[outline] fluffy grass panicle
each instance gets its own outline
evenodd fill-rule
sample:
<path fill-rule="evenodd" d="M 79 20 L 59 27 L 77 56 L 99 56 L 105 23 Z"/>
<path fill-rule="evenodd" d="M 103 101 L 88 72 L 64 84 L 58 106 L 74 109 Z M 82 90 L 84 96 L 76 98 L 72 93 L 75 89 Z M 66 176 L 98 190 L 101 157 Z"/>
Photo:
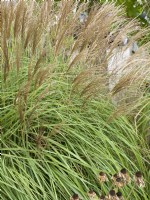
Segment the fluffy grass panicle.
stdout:
<path fill-rule="evenodd" d="M 125 71 L 124 76 L 114 88 L 113 95 L 125 88 L 128 95 L 135 94 L 133 100 L 139 103 L 134 106 L 135 113 L 129 118 L 123 115 L 116 118 L 116 114 L 129 110 L 132 102 L 122 101 L 126 103 L 116 110 L 111 102 L 108 88 L 109 76 L 107 72 L 107 63 L 121 39 L 123 33 L 129 36 L 131 42 L 140 39 L 148 30 L 140 28 L 135 20 L 129 21 L 122 16 L 122 8 L 114 7 L 114 4 L 95 5 L 91 8 L 86 22 L 82 24 L 78 20 L 80 13 L 88 10 L 88 4 L 82 3 L 74 14 L 73 9 L 78 5 L 72 1 L 62 1 L 58 3 L 51 1 L 45 1 L 41 4 L 31 1 L 19 1 L 15 4 L 1 2 L 1 62 L 0 81 L 1 85 L 0 104 L 0 122 L 2 150 L 1 169 L 1 191 L 3 200 L 41 200 L 68 200 L 73 193 L 79 194 L 80 198 L 88 199 L 87 192 L 93 190 L 100 195 L 101 188 L 107 194 L 111 188 L 106 185 L 101 186 L 96 176 L 101 170 L 107 173 L 112 174 L 125 167 L 131 175 L 140 170 L 145 178 L 145 188 L 141 189 L 137 188 L 132 189 L 131 198 L 139 200 L 143 199 L 148 200 L 148 149 L 145 137 L 147 130 L 149 107 L 148 95 L 143 96 L 143 92 L 139 88 L 149 75 L 149 43 L 141 46 L 136 54 L 131 56 L 125 64 L 123 63 L 123 69 L 129 67 L 130 71 Z M 133 185 L 129 185 L 121 190 L 126 198 Z M 74 33 L 78 35 L 74 41 Z"/>

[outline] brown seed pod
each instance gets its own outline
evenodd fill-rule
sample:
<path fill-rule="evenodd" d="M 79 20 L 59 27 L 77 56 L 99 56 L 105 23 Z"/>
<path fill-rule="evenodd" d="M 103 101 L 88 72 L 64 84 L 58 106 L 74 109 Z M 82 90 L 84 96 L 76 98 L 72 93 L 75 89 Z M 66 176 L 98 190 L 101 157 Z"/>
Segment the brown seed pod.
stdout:
<path fill-rule="evenodd" d="M 116 181 L 113 183 L 117 186 L 116 187 L 120 188 L 124 186 L 124 182 L 122 178 L 120 177 L 116 178 Z"/>
<path fill-rule="evenodd" d="M 107 176 L 104 172 L 100 172 L 98 178 L 101 184 L 102 183 L 103 183 L 107 181 L 108 180 Z"/>
<path fill-rule="evenodd" d="M 119 175 L 117 173 L 115 174 L 110 178 L 114 181 L 112 182 L 115 182 L 118 177 L 119 179 Z"/>
<path fill-rule="evenodd" d="M 145 182 L 144 182 L 142 173 L 139 171 L 135 173 L 134 179 L 134 183 L 138 186 L 142 188 L 145 187 Z"/>
<path fill-rule="evenodd" d="M 92 190 L 91 190 L 87 193 L 90 199 L 91 199 L 95 197 L 96 197 L 96 193 Z"/>
<path fill-rule="evenodd" d="M 117 199 L 120 200 L 124 200 L 122 193 L 119 191 L 115 194 L 117 195 Z"/>
<path fill-rule="evenodd" d="M 110 200 L 117 200 L 117 198 L 115 190 L 110 190 L 109 193 L 108 197 L 105 199 Z"/>
<path fill-rule="evenodd" d="M 124 167 L 122 170 L 121 168 L 119 175 L 123 180 L 124 184 L 128 184 L 130 181 L 131 180 L 129 175 L 126 169 Z"/>

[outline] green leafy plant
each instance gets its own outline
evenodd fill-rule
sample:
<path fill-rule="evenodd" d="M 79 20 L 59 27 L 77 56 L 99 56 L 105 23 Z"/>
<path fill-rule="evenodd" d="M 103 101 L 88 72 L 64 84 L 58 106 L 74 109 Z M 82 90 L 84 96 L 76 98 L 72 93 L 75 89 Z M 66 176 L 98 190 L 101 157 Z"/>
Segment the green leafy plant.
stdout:
<path fill-rule="evenodd" d="M 111 102 L 112 95 L 108 91 L 108 84 L 107 63 L 113 51 L 117 46 L 123 31 L 137 40 L 149 30 L 139 28 L 135 31 L 136 21 L 128 22 L 122 15 L 122 9 L 110 4 L 99 7 L 93 7 L 86 24 L 81 25 L 79 21 L 79 14 L 87 9 L 87 4 L 81 4 L 75 15 L 72 11 L 76 5 L 71 1 L 62 1 L 56 5 L 51 1 L 46 1 L 40 4 L 33 1 L 20 1 L 16 4 L 1 4 L 1 22 L 2 26 L 1 33 L 2 44 L 1 49 L 2 54 L 1 59 L 2 66 L 0 73 L 1 90 L 0 103 L 1 153 L 1 176 L 0 185 L 3 200 L 58 200 L 68 200 L 73 193 L 78 193 L 82 199 L 87 199 L 87 191 L 92 190 L 99 194 L 101 187 L 97 175 L 100 170 L 112 174 L 124 168 L 128 169 L 129 174 L 133 175 L 136 171 L 140 170 L 145 178 L 145 188 L 133 190 L 131 198 L 148 200 L 149 185 L 148 168 L 149 163 L 148 154 L 149 150 L 145 137 L 148 128 L 149 96 L 142 88 L 150 73 L 147 67 L 149 63 L 149 43 L 142 46 L 137 54 L 132 56 L 128 64 L 133 67 L 135 73 L 129 73 L 124 77 L 129 77 L 124 83 L 120 82 L 114 90 L 114 95 L 126 87 L 130 92 L 135 93 L 134 99 L 127 102 L 123 99 L 117 108 Z M 114 32 L 116 36 L 112 45 L 108 42 L 110 30 Z M 125 197 L 133 187 L 129 185 L 122 190 Z M 110 188 L 106 184 L 103 189 L 105 193 L 109 192 Z M 77 30 L 78 36 L 75 41 L 73 35 Z M 106 56 L 106 51 L 109 47 L 111 51 Z M 107 18 L 108 12 L 112 15 Z M 142 68 L 138 66 L 142 64 Z"/>

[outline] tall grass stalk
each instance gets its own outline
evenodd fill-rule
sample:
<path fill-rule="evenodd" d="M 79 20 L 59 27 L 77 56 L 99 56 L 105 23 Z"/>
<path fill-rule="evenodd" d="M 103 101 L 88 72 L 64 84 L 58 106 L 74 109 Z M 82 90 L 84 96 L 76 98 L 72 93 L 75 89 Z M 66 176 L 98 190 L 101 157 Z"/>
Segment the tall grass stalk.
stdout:
<path fill-rule="evenodd" d="M 56 4 L 52 1 L 45 1 L 39 5 L 33 1 L 18 1 L 17 4 L 1 2 L 2 27 L 1 36 L 1 62 L 0 81 L 1 85 L 0 104 L 0 123 L 2 156 L 1 163 L 1 178 L 0 183 L 3 200 L 68 200 L 73 193 L 78 193 L 82 199 L 88 199 L 87 192 L 92 188 L 97 194 L 106 193 L 112 188 L 111 184 L 103 185 L 103 192 L 97 178 L 99 171 L 105 171 L 110 179 L 112 175 L 122 168 L 127 168 L 131 177 L 138 170 L 143 171 L 146 187 L 141 189 L 135 187 L 131 195 L 131 199 L 142 200 L 148 200 L 149 184 L 149 152 L 147 140 L 149 117 L 149 95 L 143 88 L 150 74 L 149 66 L 150 62 L 149 53 L 150 45 L 148 43 L 140 47 L 138 52 L 130 57 L 127 63 L 123 64 L 123 68 L 129 68 L 111 94 L 108 89 L 108 82 L 107 63 L 121 39 L 122 33 L 129 35 L 131 41 L 138 40 L 149 30 L 140 28 L 135 20 L 129 22 L 122 14 L 123 9 L 112 4 L 94 5 L 91 9 L 86 24 L 80 25 L 78 17 L 81 12 L 87 10 L 87 4 L 82 3 L 76 13 L 72 12 L 76 4 L 64 0 Z M 125 90 L 126 96 L 121 99 L 117 108 L 111 102 L 111 96 Z M 133 186 L 133 182 L 122 189 L 124 198 L 128 196 L 129 192 Z M 114 42 L 110 43 L 110 31 L 115 35 Z M 73 34 L 77 31 L 78 38 L 73 40 Z"/>

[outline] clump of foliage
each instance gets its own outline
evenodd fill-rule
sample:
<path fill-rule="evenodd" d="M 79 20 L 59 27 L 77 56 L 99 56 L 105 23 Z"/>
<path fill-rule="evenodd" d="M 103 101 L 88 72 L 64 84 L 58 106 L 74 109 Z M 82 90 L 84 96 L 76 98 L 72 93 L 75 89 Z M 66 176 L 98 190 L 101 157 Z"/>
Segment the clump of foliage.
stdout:
<path fill-rule="evenodd" d="M 149 120 L 147 116 L 149 104 L 148 95 L 144 93 L 142 88 L 150 73 L 149 68 L 149 43 L 140 47 L 138 52 L 128 60 L 129 71 L 116 86 L 113 91 L 113 96 L 126 88 L 128 97 L 135 93 L 134 98 L 129 101 L 121 100 L 117 109 L 111 102 L 111 95 L 108 90 L 108 84 L 107 63 L 124 32 L 133 40 L 137 40 L 149 30 L 139 28 L 136 21 L 128 22 L 122 15 L 122 9 L 110 4 L 100 6 L 94 5 L 85 24 L 81 25 L 78 18 L 80 13 L 87 9 L 87 4 L 81 4 L 76 13 L 71 12 L 77 5 L 71 1 L 62 1 L 56 5 L 53 1 L 45 1 L 40 5 L 32 1 L 20 1 L 16 4 L 9 4 L 1 3 L 1 10 L 1 59 L 2 67 L 0 73 L 1 88 L 0 101 L 0 121 L 2 149 L 1 170 L 1 182 L 2 200 L 37 200 L 41 199 L 66 200 L 74 193 L 78 193 L 84 199 L 88 199 L 87 192 L 90 188 L 99 194 L 101 187 L 96 177 L 100 170 L 113 174 L 122 168 L 126 168 L 132 176 L 139 169 L 145 178 L 145 188 L 132 190 L 131 198 L 139 200 L 142 198 L 148 200 L 148 148 L 145 138 L 147 132 Z M 126 197 L 133 185 L 129 185 L 121 191 Z M 109 31 L 115 34 L 114 41 L 111 45 Z M 129 113 L 134 111 L 129 118 L 119 113 Z M 106 184 L 103 188 L 106 193 L 110 190 Z M 78 36 L 75 41 L 73 37 L 75 32 Z M 109 54 L 105 53 L 109 49 Z"/>

